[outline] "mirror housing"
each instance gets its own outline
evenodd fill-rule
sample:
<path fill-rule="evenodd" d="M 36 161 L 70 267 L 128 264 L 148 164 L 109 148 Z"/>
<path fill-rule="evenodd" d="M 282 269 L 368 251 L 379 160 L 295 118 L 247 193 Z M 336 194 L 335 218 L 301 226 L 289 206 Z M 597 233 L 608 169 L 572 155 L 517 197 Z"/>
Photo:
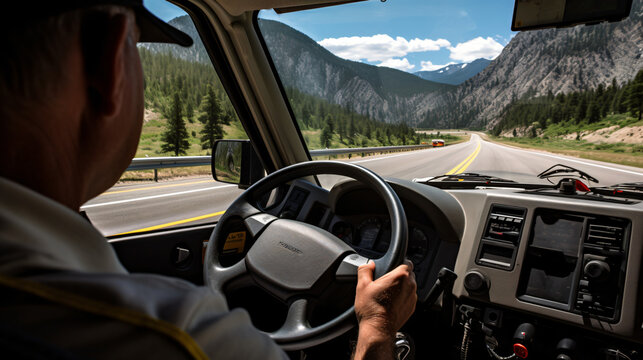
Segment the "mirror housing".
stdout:
<path fill-rule="evenodd" d="M 512 21 L 511 30 L 515 31 L 532 30 L 536 29 L 569 27 L 580 24 L 595 24 L 606 21 L 613 22 L 622 20 L 628 16 L 631 10 L 632 0 L 515 0 L 514 12 Z"/>
<path fill-rule="evenodd" d="M 258 156 L 249 140 L 217 140 L 214 144 L 212 152 L 211 167 L 213 178 L 217 181 L 227 183 L 238 184 L 239 188 L 245 189 L 264 177 L 265 171 Z"/>

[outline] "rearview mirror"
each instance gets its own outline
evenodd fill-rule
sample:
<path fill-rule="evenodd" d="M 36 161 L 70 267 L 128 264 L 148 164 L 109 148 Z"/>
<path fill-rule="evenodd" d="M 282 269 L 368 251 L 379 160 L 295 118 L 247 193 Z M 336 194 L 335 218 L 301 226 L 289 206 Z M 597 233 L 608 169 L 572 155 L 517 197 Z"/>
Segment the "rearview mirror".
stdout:
<path fill-rule="evenodd" d="M 238 184 L 240 188 L 244 189 L 250 186 L 264 176 L 264 169 L 249 140 L 217 140 L 213 147 L 211 163 L 212 174 L 215 180 L 227 183 Z"/>
<path fill-rule="evenodd" d="M 539 29 L 555 27 L 567 27 L 579 24 L 594 24 L 606 21 L 612 22 L 621 20 L 629 16 L 632 0 L 516 0 L 515 4 L 511 30 L 516 31 Z"/>

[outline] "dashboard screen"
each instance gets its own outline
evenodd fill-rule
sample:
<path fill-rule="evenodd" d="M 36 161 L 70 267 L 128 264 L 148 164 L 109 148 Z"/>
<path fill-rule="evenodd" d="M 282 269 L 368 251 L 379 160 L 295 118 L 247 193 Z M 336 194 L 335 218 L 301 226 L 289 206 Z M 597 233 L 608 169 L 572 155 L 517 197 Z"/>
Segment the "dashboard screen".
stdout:
<path fill-rule="evenodd" d="M 561 251 L 567 256 L 577 256 L 583 227 L 583 219 L 570 217 L 566 218 L 551 216 L 544 214 L 539 214 L 536 218 L 533 235 L 532 245 L 547 249 Z"/>
<path fill-rule="evenodd" d="M 574 277 L 573 267 L 570 271 L 555 275 L 550 274 L 551 270 L 532 267 L 529 270 L 528 282 L 525 294 L 539 298 L 566 304 L 570 300 Z"/>

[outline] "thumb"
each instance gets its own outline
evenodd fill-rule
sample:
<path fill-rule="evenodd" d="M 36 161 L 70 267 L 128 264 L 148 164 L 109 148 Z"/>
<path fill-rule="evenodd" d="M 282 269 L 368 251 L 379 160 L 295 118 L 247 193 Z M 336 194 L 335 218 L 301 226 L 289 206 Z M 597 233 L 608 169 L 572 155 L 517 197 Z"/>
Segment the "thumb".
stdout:
<path fill-rule="evenodd" d="M 358 278 L 358 283 L 368 283 L 373 282 L 373 273 L 375 269 L 375 264 L 373 261 L 369 261 L 367 264 L 359 266 L 358 269 L 357 280 Z"/>

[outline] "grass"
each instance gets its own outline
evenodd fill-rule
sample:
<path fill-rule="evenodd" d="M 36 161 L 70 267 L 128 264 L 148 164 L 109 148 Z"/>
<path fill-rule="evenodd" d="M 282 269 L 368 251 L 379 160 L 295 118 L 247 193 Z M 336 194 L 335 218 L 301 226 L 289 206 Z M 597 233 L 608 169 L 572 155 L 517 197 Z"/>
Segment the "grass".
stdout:
<path fill-rule="evenodd" d="M 517 146 L 523 148 L 540 149 L 555 153 L 563 154 L 581 158 L 601 161 L 643 168 L 643 145 L 635 144 L 613 143 L 592 143 L 581 140 L 566 140 L 558 138 L 529 138 L 523 137 L 509 138 L 490 136 L 490 139 L 497 142 Z"/>
<path fill-rule="evenodd" d="M 166 120 L 157 113 L 151 113 L 143 126 L 138 148 L 135 157 L 148 157 L 173 156 L 175 154 L 161 151 L 162 135 L 165 130 Z M 189 137 L 190 148 L 186 151 L 188 156 L 210 155 L 211 149 L 201 149 L 200 134 L 203 124 L 196 120 L 199 116 L 198 111 L 194 117 L 195 121 L 191 124 L 186 118 L 186 126 Z M 208 165 L 207 166 L 190 167 L 158 169 L 158 177 L 159 181 L 180 177 L 211 175 L 211 169 Z M 357 135 L 352 145 L 346 138 L 340 139 L 338 134 L 333 134 L 329 148 L 371 147 L 386 146 L 376 139 L 369 139 L 362 135 Z M 154 179 L 154 170 L 142 170 L 140 171 L 127 171 L 121 177 L 120 182 L 150 181 Z M 234 121 L 228 125 L 224 125 L 224 139 L 244 139 L 248 138 L 240 122 Z M 303 130 L 302 134 L 309 149 L 322 149 L 320 138 L 321 130 Z M 438 137 L 444 139 L 447 145 L 451 145 L 468 140 L 471 135 L 457 136 L 449 134 L 428 134 L 429 140 Z M 357 154 L 332 156 L 333 159 L 343 159 L 358 156 Z M 393 144 L 402 145 L 402 140 L 392 137 Z"/>
<path fill-rule="evenodd" d="M 184 177 L 211 175 L 211 166 L 196 166 L 194 167 L 182 167 L 174 168 L 158 169 L 158 180 L 161 181 L 170 180 L 175 178 Z M 154 170 L 139 170 L 137 171 L 127 171 L 123 173 L 119 181 L 120 182 L 133 182 L 154 181 Z"/>
<path fill-rule="evenodd" d="M 593 132 L 597 130 L 617 125 L 619 129 L 620 128 L 628 126 L 639 126 L 643 125 L 643 120 L 639 121 L 638 119 L 631 117 L 626 114 L 612 114 L 607 116 L 598 122 L 589 124 L 590 123 L 582 122 L 577 124 L 573 121 L 562 122 L 557 124 L 552 124 L 548 125 L 543 134 L 545 137 L 554 137 L 561 136 L 572 133 L 585 132 Z"/>

